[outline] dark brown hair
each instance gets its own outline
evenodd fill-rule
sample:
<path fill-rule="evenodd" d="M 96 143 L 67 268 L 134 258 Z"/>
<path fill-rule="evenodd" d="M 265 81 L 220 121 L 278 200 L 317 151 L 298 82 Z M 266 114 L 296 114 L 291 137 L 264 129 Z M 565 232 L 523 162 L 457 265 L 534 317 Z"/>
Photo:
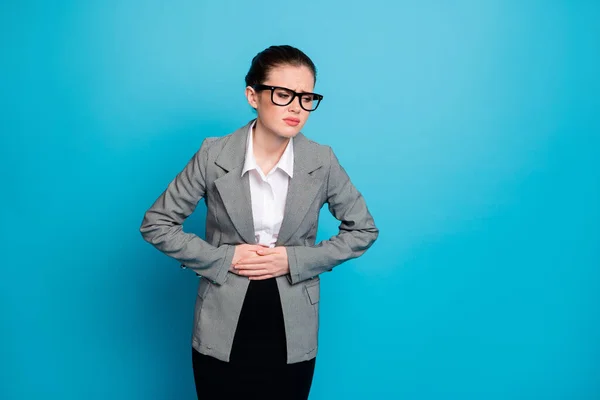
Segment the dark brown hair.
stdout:
<path fill-rule="evenodd" d="M 249 70 L 245 78 L 246 86 L 252 86 L 264 83 L 269 73 L 273 68 L 284 65 L 300 66 L 304 66 L 308 68 L 312 71 L 315 83 L 317 75 L 316 67 L 310 58 L 302 51 L 294 47 L 287 45 L 279 45 L 277 46 L 271 46 L 257 54 L 253 59 Z"/>

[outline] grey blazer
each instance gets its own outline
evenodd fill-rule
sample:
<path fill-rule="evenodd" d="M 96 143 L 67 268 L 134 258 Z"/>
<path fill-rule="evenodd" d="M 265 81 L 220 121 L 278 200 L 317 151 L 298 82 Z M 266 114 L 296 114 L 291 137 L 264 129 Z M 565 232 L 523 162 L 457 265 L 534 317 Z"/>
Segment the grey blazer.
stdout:
<path fill-rule="evenodd" d="M 248 278 L 229 272 L 236 245 L 255 242 L 248 173 L 241 177 L 245 155 L 247 134 L 251 122 L 227 136 L 205 139 L 200 148 L 145 214 L 140 229 L 143 238 L 164 253 L 178 260 L 184 268 L 190 268 L 201 276 L 198 287 L 193 326 L 192 345 L 197 351 L 228 362 L 239 316 L 249 282 Z M 276 245 L 287 248 L 290 273 L 276 278 L 282 306 L 287 345 L 287 364 L 311 359 L 316 356 L 319 320 L 320 274 L 348 260 L 362 255 L 376 240 L 379 232 L 362 196 L 353 185 L 330 147 L 309 140 L 299 132 L 294 139 L 294 173 L 289 185 L 283 220 Z M 206 227 L 206 240 L 182 230 L 182 223 L 194 210 L 203 197 L 207 206 Z M 333 217 L 340 221 L 339 233 L 328 240 L 315 244 L 320 209 L 327 202 Z"/>

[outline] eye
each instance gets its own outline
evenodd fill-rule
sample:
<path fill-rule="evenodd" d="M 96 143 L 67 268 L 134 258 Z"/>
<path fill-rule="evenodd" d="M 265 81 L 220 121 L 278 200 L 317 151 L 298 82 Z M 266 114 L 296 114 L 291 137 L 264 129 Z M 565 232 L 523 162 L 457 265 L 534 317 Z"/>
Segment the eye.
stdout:
<path fill-rule="evenodd" d="M 289 98 L 289 94 L 282 92 L 278 92 L 276 93 L 279 98 L 284 99 L 285 99 Z"/>

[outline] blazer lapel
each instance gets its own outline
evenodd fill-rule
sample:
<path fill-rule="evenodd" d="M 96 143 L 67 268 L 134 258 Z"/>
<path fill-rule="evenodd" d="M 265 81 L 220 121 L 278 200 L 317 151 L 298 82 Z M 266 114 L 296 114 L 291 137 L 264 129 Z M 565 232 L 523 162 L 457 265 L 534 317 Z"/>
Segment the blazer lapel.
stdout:
<path fill-rule="evenodd" d="M 229 139 L 223 148 L 215 161 L 215 163 L 228 172 L 215 180 L 215 184 L 227 212 L 235 228 L 246 243 L 252 244 L 256 242 L 255 238 L 249 181 L 249 176 L 247 173 L 242 178 L 241 173 L 245 158 L 247 136 L 249 128 L 252 122 L 234 132 Z"/>
<path fill-rule="evenodd" d="M 318 157 L 318 153 L 310 145 L 309 141 L 302 133 L 298 133 L 294 139 L 294 174 L 289 183 L 283 219 L 276 244 L 278 246 L 285 244 L 296 231 L 306 215 L 323 182 L 322 178 L 315 177 L 311 174 L 322 166 L 322 161 Z"/>

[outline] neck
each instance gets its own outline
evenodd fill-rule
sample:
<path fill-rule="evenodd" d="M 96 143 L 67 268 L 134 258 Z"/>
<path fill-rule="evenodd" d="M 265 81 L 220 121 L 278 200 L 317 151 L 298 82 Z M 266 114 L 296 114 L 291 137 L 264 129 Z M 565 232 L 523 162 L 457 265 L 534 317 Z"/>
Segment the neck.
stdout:
<path fill-rule="evenodd" d="M 257 160 L 270 161 L 278 161 L 284 152 L 290 140 L 290 138 L 281 137 L 274 132 L 268 129 L 261 123 L 260 119 L 257 119 L 256 125 L 254 126 L 253 143 L 253 149 L 254 155 Z"/>

